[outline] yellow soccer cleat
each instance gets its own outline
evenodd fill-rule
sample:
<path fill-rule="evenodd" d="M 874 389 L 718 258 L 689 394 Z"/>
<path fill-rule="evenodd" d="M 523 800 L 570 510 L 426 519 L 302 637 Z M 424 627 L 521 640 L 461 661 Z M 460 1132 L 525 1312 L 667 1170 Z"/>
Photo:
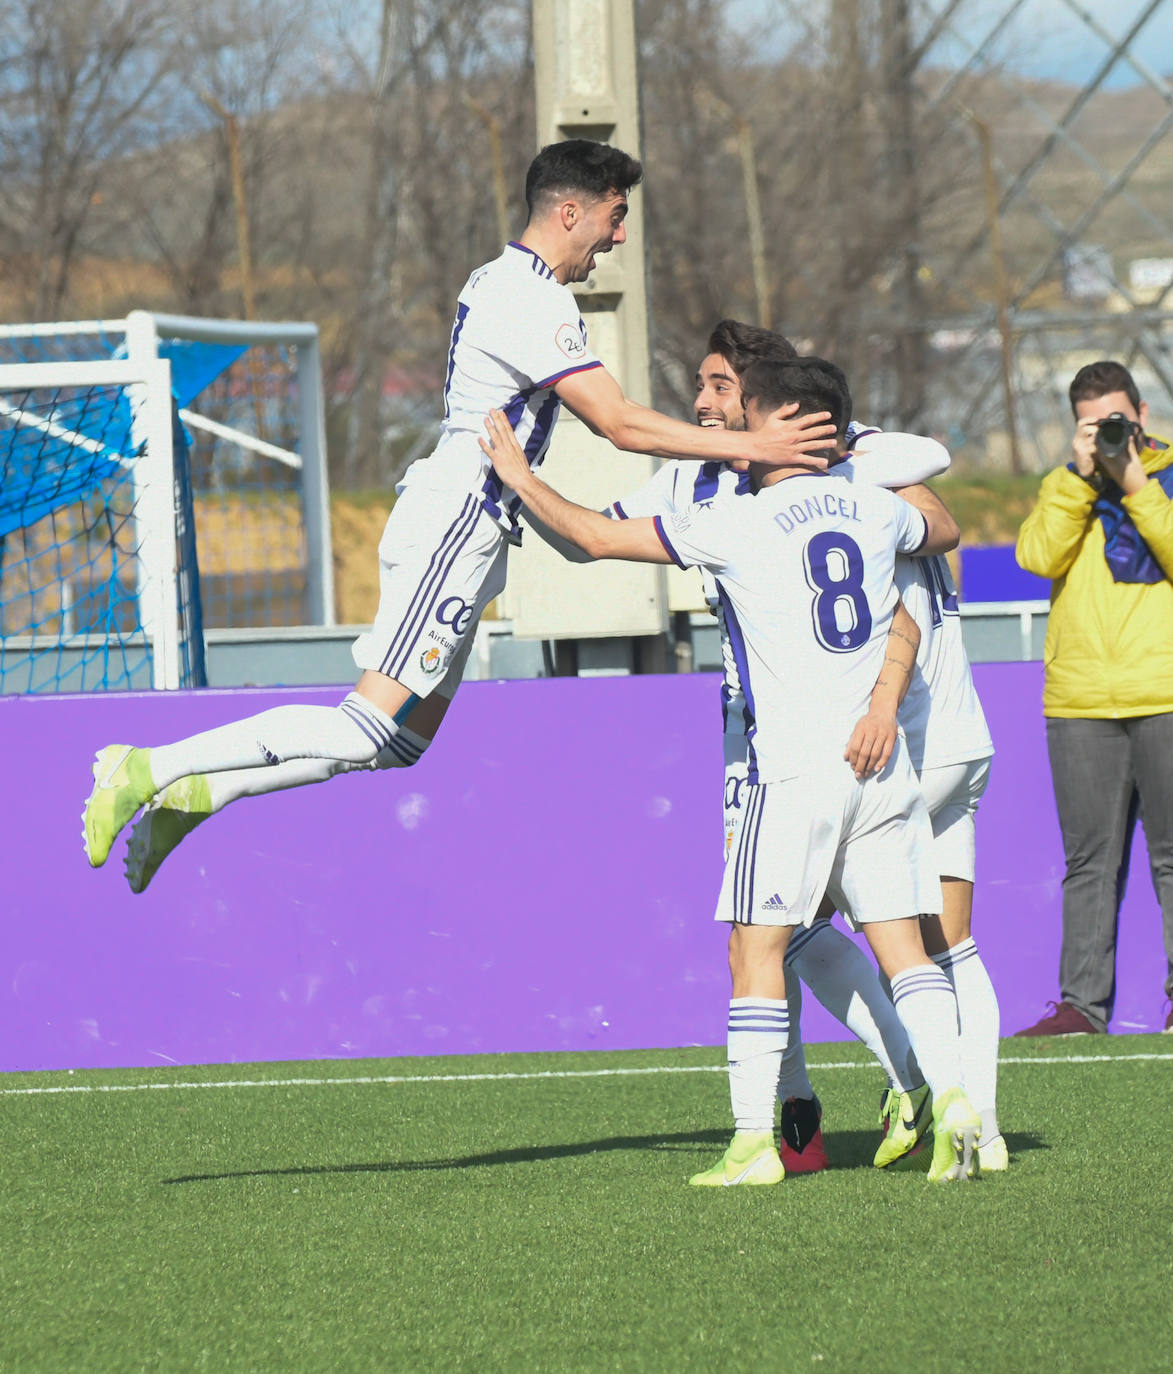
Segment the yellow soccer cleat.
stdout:
<path fill-rule="evenodd" d="M 898 1093 L 892 1089 L 886 1090 L 881 1101 L 880 1123 L 884 1133 L 873 1160 L 875 1167 L 912 1167 L 932 1122 L 930 1090 L 926 1084 L 907 1092 Z"/>
<path fill-rule="evenodd" d="M 982 1174 L 1008 1171 L 1009 1162 L 1008 1151 L 1004 1137 L 999 1134 L 987 1140 L 980 1141 L 977 1147 L 977 1156 Z"/>
<path fill-rule="evenodd" d="M 950 1088 L 933 1106 L 934 1132 L 933 1156 L 928 1176 L 931 1183 L 980 1178 L 980 1161 L 976 1146 L 981 1130 L 981 1119 L 960 1087 Z"/>
<path fill-rule="evenodd" d="M 194 774 L 176 781 L 159 793 L 140 817 L 131 833 L 125 864 L 125 874 L 132 893 L 140 893 L 144 891 L 163 862 L 185 837 L 212 814 L 210 792 L 206 775 Z"/>
<path fill-rule="evenodd" d="M 741 1185 L 766 1186 L 780 1183 L 786 1175 L 771 1132 L 738 1132 L 721 1160 L 709 1169 L 692 1176 L 689 1181 L 691 1186 L 708 1187 L 728 1187 Z"/>
<path fill-rule="evenodd" d="M 149 750 L 114 744 L 99 751 L 93 766 L 94 786 L 83 810 L 83 841 L 89 864 L 96 869 L 104 864 L 116 837 L 142 806 L 152 798 L 156 790 L 148 766 Z"/>

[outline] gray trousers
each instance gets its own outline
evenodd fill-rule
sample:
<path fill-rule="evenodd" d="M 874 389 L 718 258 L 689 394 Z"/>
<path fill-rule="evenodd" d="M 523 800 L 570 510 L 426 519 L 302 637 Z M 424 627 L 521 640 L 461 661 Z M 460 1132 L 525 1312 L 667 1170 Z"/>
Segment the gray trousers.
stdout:
<path fill-rule="evenodd" d="M 1161 907 L 1166 964 L 1165 995 L 1173 999 L 1173 717 L 1173 713 L 1119 720 L 1047 718 L 1046 731 L 1053 784 L 1066 861 L 1063 889 L 1060 996 L 1104 1030 L 1113 1014 L 1118 913 L 1128 869 L 1132 834 L 1138 810 L 1144 826 L 1154 887 Z"/>

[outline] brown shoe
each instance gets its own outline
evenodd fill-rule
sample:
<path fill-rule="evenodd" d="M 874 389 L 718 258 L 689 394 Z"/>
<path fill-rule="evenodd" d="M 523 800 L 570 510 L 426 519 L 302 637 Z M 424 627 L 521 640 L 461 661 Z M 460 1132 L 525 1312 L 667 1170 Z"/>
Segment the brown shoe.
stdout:
<path fill-rule="evenodd" d="M 1069 1003 L 1061 1001 L 1048 1003 L 1054 1009 L 1053 1013 L 1044 1017 L 1034 1025 L 1015 1034 L 1020 1037 L 1063 1036 L 1103 1033 L 1082 1013 Z"/>

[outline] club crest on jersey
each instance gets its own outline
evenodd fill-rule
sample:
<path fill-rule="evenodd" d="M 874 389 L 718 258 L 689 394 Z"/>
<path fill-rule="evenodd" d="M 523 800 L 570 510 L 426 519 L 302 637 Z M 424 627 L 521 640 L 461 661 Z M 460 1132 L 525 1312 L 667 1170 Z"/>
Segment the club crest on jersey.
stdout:
<path fill-rule="evenodd" d="M 585 326 L 566 323 L 559 328 L 555 337 L 556 346 L 571 360 L 576 360 L 584 355 L 586 351 Z"/>
<path fill-rule="evenodd" d="M 420 656 L 420 667 L 423 672 L 430 675 L 438 671 L 442 665 L 443 657 L 440 649 L 434 646 L 424 650 Z"/>

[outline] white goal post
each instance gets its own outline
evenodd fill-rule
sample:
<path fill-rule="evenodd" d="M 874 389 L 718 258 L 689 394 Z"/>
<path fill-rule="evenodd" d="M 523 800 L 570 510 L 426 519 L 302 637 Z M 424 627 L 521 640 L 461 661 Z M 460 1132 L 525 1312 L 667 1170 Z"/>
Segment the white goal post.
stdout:
<path fill-rule="evenodd" d="M 0 691 L 110 690 L 198 685 L 205 679 L 205 629 L 258 630 L 281 626 L 332 627 L 336 624 L 325 418 L 318 329 L 314 323 L 228 320 L 134 311 L 124 318 L 0 326 Z M 181 607 L 177 649 L 175 598 Z"/>
<path fill-rule="evenodd" d="M 35 430 L 55 440 L 92 452 L 103 445 L 53 419 L 53 410 L 30 401 L 15 407 L 4 398 L 13 394 L 31 398 L 35 393 L 106 387 L 125 387 L 133 399 L 130 452 L 111 456 L 128 473 L 133 486 L 136 529 L 136 583 L 141 626 L 151 645 L 152 687 L 171 690 L 181 686 L 181 644 L 175 604 L 178 553 L 174 504 L 175 470 L 172 434 L 171 369 L 168 360 L 145 356 L 138 360 L 0 364 L 0 417 L 14 430 Z"/>

